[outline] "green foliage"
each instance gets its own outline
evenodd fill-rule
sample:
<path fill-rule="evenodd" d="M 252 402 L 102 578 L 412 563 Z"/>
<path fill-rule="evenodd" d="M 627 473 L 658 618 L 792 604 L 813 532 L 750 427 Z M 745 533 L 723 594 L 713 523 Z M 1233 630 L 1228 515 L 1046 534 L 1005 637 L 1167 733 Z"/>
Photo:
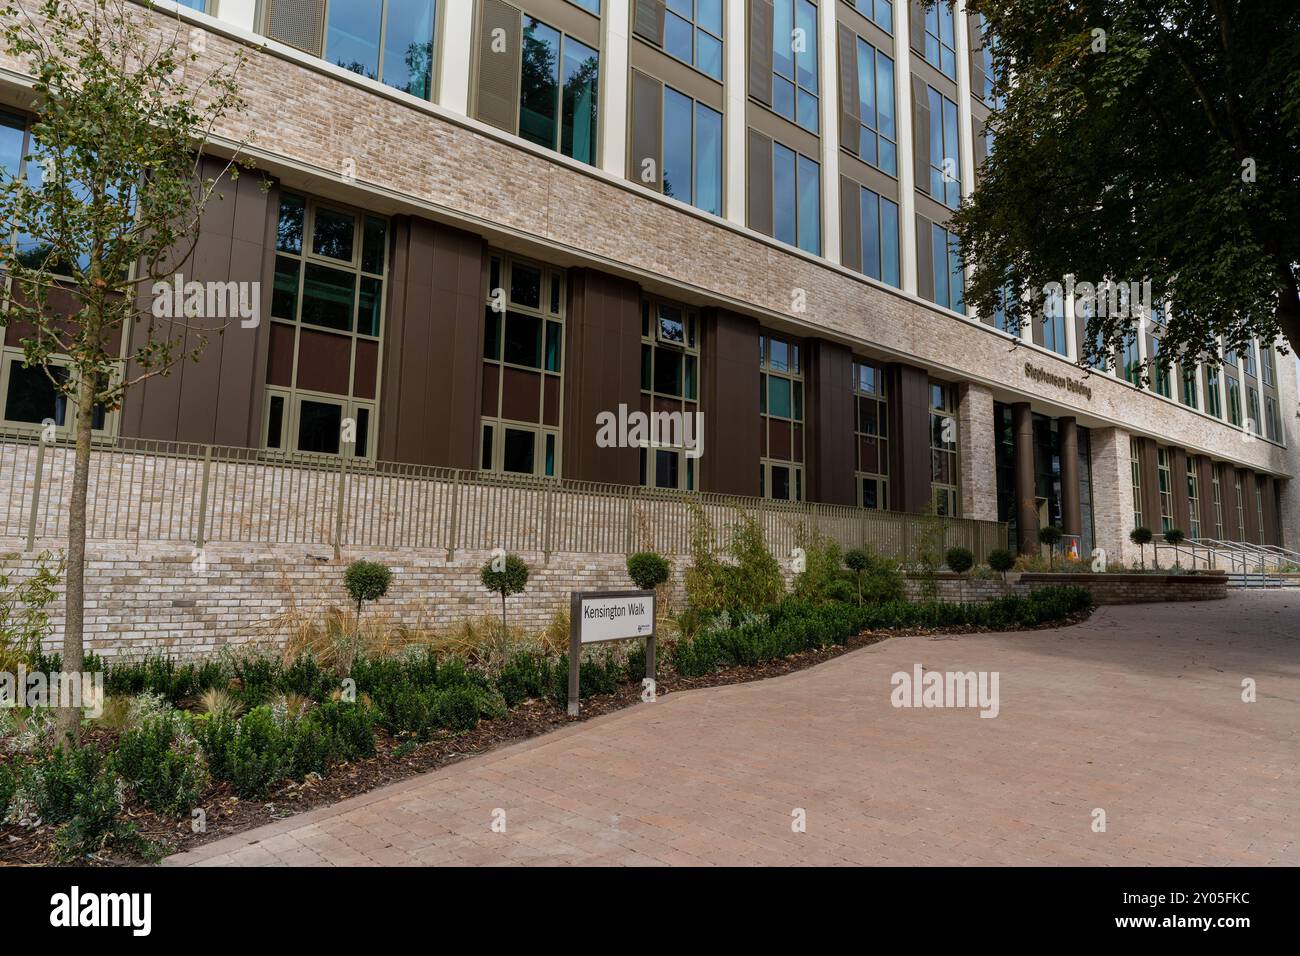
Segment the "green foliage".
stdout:
<path fill-rule="evenodd" d="M 1152 542 L 1154 536 L 1151 530 L 1145 527 L 1137 527 L 1130 532 L 1130 541 L 1139 546 L 1141 564 L 1143 571 L 1145 568 L 1145 546 Z"/>
<path fill-rule="evenodd" d="M 393 578 L 391 569 L 381 563 L 358 560 L 349 564 L 344 575 L 345 588 L 360 614 L 364 602 L 377 600 L 386 594 Z"/>
<path fill-rule="evenodd" d="M 42 641 L 53 633 L 48 608 L 56 596 L 56 589 L 63 574 L 63 562 L 54 560 L 47 551 L 36 557 L 34 572 L 14 584 L 9 574 L 0 574 L 0 671 L 14 673 L 20 663 L 26 663 L 40 652 Z"/>
<path fill-rule="evenodd" d="M 496 688 L 503 695 L 506 705 L 511 708 L 528 699 L 540 699 L 549 695 L 554 685 L 553 664 L 544 654 L 526 651 L 516 653 L 508 659 L 496 678 Z"/>
<path fill-rule="evenodd" d="M 1071 274 L 1082 282 L 1151 280 L 1151 302 L 1176 301 L 1178 307 L 1162 320 L 1161 353 L 1218 358 L 1221 349 L 1241 351 L 1253 338 L 1272 343 L 1280 330 L 1294 348 L 1300 345 L 1300 177 L 1296 175 L 1300 124 L 1300 5 L 1286 0 L 1247 0 L 1232 4 L 1156 0 L 1140 3 L 1041 3 L 974 0 L 966 8 L 988 18 L 996 76 L 1016 78 L 998 85 L 1006 105 L 990 117 L 996 147 L 982 167 L 979 188 L 951 220 L 966 262 L 975 268 L 965 290 L 966 302 L 991 315 L 1004 295 L 1008 316 L 1017 315 L 1021 290 L 1033 290 L 1036 299 L 1020 314 L 1026 321 L 1041 320 L 1040 289 Z M 1098 308 L 1081 340 L 1080 363 L 1111 362 L 1133 329 L 1130 315 Z M 1077 150 L 1078 141 L 1121 143 L 1135 130 L 1158 131 L 1139 149 Z M 1044 222 L 1065 223 L 1048 244 L 1040 241 Z"/>
<path fill-rule="evenodd" d="M 860 603 L 875 603 L 903 599 L 905 592 L 904 578 L 894 561 L 879 555 L 870 549 L 860 549 L 850 550 L 845 557 L 845 564 L 853 573 Z"/>
<path fill-rule="evenodd" d="M 288 775 L 292 753 L 292 743 L 268 706 L 263 705 L 255 708 L 237 722 L 226 751 L 219 760 L 209 759 L 214 771 L 218 765 L 236 793 L 243 798 L 260 798 L 265 796 L 272 786 L 280 782 Z"/>
<path fill-rule="evenodd" d="M 198 746 L 181 714 L 174 712 L 146 719 L 141 725 L 122 734 L 110 756 L 110 764 L 145 805 L 163 815 L 178 817 L 188 813 L 197 803 L 207 781 L 207 771 Z"/>
<path fill-rule="evenodd" d="M 993 571 L 1002 573 L 1003 575 L 1014 567 L 1015 561 L 1014 557 L 1008 549 L 999 548 L 990 552 L 988 556 L 988 564 Z"/>
<path fill-rule="evenodd" d="M 4 821 L 8 813 L 14 792 L 18 783 L 16 765 L 10 762 L 0 762 L 0 824 Z"/>
<path fill-rule="evenodd" d="M 481 571 L 480 579 L 484 588 L 492 593 L 500 595 L 502 604 L 502 629 L 506 630 L 506 597 L 525 591 L 529 575 L 529 569 L 527 564 L 515 554 L 508 554 L 503 557 L 495 556 L 485 563 Z"/>
<path fill-rule="evenodd" d="M 671 564 L 658 553 L 646 551 L 633 554 L 627 558 L 626 566 L 629 577 L 638 589 L 651 590 L 666 582 L 671 574 Z"/>
<path fill-rule="evenodd" d="M 1040 528 L 1038 535 L 1038 540 L 1052 548 L 1062 539 L 1063 533 L 1060 528 L 1050 525 Z"/>
<path fill-rule="evenodd" d="M 505 690 L 481 673 L 469 670 L 461 660 L 455 658 L 440 663 L 432 649 L 426 648 L 405 658 L 358 659 L 351 674 L 359 692 L 368 695 L 374 703 L 377 721 L 392 733 L 413 735 L 424 741 L 440 729 L 458 732 L 473 729 L 480 718 L 492 718 L 504 715 L 509 698 L 505 696 Z"/>
<path fill-rule="evenodd" d="M 779 600 L 785 591 L 784 579 L 779 564 L 767 549 L 760 524 L 755 515 L 746 513 L 734 528 L 728 551 L 733 563 L 724 570 L 723 578 L 726 609 L 733 612 L 758 612 Z"/>
<path fill-rule="evenodd" d="M 713 547 L 714 530 L 708 515 L 697 502 L 688 502 L 691 565 L 685 570 L 684 581 L 688 610 L 693 615 L 707 615 L 723 611 L 727 602 L 724 566 L 715 553 Z"/>
<path fill-rule="evenodd" d="M 793 586 L 793 594 L 801 600 L 817 603 L 833 600 L 857 600 L 857 592 L 852 574 L 845 569 L 840 547 L 834 540 L 821 536 L 816 536 L 803 544 L 805 564 L 805 569 L 796 575 Z"/>
<path fill-rule="evenodd" d="M 945 557 L 945 562 L 951 571 L 957 574 L 962 574 L 970 570 L 974 564 L 974 555 L 970 550 L 964 547 L 952 547 L 947 550 Z"/>
<path fill-rule="evenodd" d="M 1177 546 L 1187 539 L 1182 529 L 1172 528 L 1164 532 L 1163 536 L 1165 541 L 1172 546 Z"/>

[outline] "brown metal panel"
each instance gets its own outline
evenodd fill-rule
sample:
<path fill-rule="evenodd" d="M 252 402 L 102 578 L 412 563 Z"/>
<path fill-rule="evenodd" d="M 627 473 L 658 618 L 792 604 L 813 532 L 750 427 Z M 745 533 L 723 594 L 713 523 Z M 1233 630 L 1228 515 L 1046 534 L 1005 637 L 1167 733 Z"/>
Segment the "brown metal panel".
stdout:
<path fill-rule="evenodd" d="M 351 353 L 351 340 L 349 336 L 314 330 L 304 326 L 300 331 L 298 354 L 297 383 L 299 388 L 344 396 L 348 394 Z"/>
<path fill-rule="evenodd" d="M 1200 511 L 1201 535 L 1208 538 L 1217 537 L 1213 479 L 1215 472 L 1214 462 L 1207 456 L 1201 455 L 1197 460 L 1198 492 Z M 1221 506 L 1226 508 L 1226 492 L 1220 487 Z M 1226 535 L 1226 509 L 1224 514 L 1225 524 L 1224 532 Z"/>
<path fill-rule="evenodd" d="M 1190 535 L 1190 502 L 1187 477 L 1187 453 L 1182 447 L 1173 447 L 1168 452 L 1172 483 L 1173 511 L 1174 527 L 1186 535 Z"/>
<path fill-rule="evenodd" d="M 483 240 L 476 235 L 414 217 L 396 217 L 393 222 L 394 246 L 381 392 L 380 456 L 387 460 L 476 470 L 483 368 L 482 358 L 483 318 L 486 299 Z"/>
<path fill-rule="evenodd" d="M 658 47 L 662 47 L 665 21 L 665 5 L 663 0 L 634 0 L 635 8 L 634 12 L 633 29 L 634 34 Z"/>
<path fill-rule="evenodd" d="M 271 324 L 269 336 L 270 340 L 266 379 L 267 384 L 289 388 L 293 383 L 293 366 L 295 342 L 295 326 L 276 322 Z"/>
<path fill-rule="evenodd" d="M 855 155 L 859 153 L 859 117 L 860 95 L 858 87 L 857 35 L 841 22 L 837 27 L 840 106 L 839 115 L 839 144 Z"/>
<path fill-rule="evenodd" d="M 909 24 L 909 36 L 911 48 L 924 59 L 925 39 L 925 25 L 924 21 L 925 11 L 921 0 L 907 0 L 908 4 Z"/>
<path fill-rule="evenodd" d="M 749 19 L 749 64 L 748 91 L 750 96 L 767 106 L 772 106 L 774 17 L 772 0 L 750 0 Z"/>
<path fill-rule="evenodd" d="M 932 220 L 918 214 L 916 218 L 917 270 L 918 295 L 930 301 L 935 300 L 933 246 L 932 242 Z"/>
<path fill-rule="evenodd" d="M 657 190 L 662 190 L 662 127 L 663 85 L 656 79 L 633 69 L 632 74 L 632 125 L 628 177 L 633 181 Z"/>
<path fill-rule="evenodd" d="M 850 179 L 841 175 L 840 180 L 841 264 L 857 271 L 862 271 L 861 215 L 861 186 Z"/>
<path fill-rule="evenodd" d="M 501 417 L 510 420 L 533 423 L 541 423 L 540 373 L 506 366 L 503 372 L 503 380 L 501 392 Z"/>
<path fill-rule="evenodd" d="M 772 141 L 766 136 L 750 128 L 748 137 L 747 200 L 747 223 L 750 228 L 769 236 L 773 234 L 772 157 Z"/>
<path fill-rule="evenodd" d="M 583 269 L 570 271 L 568 311 L 566 318 L 566 371 L 563 384 L 563 476 L 570 479 L 634 485 L 640 483 L 639 448 L 601 448 L 597 443 L 597 416 L 605 412 L 618 416 L 620 404 L 632 411 L 640 407 L 640 313 L 641 289 L 633 282 L 596 271 Z"/>
<path fill-rule="evenodd" d="M 701 490 L 721 494 L 753 496 L 759 494 L 759 461 L 762 454 L 759 426 L 759 381 L 758 352 L 759 324 L 755 319 L 722 309 L 709 309 L 704 312 L 701 395 L 701 409 L 705 416 L 705 452 L 700 462 L 702 475 Z"/>
<path fill-rule="evenodd" d="M 358 339 L 356 343 L 356 350 L 353 380 L 353 395 L 358 398 L 367 399 L 375 399 L 378 370 L 378 343 L 372 340 Z"/>
<path fill-rule="evenodd" d="M 1237 473 L 1242 485 L 1243 497 L 1243 513 L 1246 533 L 1245 540 L 1257 544 L 1260 540 L 1260 533 L 1257 508 L 1255 473 L 1250 469 L 1238 468 Z"/>
<path fill-rule="evenodd" d="M 929 379 L 926 370 L 903 364 L 887 365 L 890 429 L 890 442 L 891 510 L 925 513 L 931 504 L 931 479 L 929 409 Z"/>
<path fill-rule="evenodd" d="M 499 405 L 500 366 L 493 362 L 484 362 L 481 390 L 481 413 L 488 417 L 496 417 Z"/>
<path fill-rule="evenodd" d="M 1139 462 L 1141 471 L 1141 488 L 1143 499 L 1143 519 L 1149 529 L 1158 537 L 1162 532 L 1162 517 L 1159 488 L 1157 445 L 1153 439 L 1144 438 L 1140 440 Z"/>
<path fill-rule="evenodd" d="M 1274 545 L 1280 544 L 1277 526 L 1277 501 L 1274 477 L 1267 475 L 1259 475 L 1258 479 L 1262 503 L 1263 519 L 1264 523 L 1261 532 L 1261 542 L 1265 544 Z"/>
<path fill-rule="evenodd" d="M 808 468 L 805 482 L 810 500 L 833 504 L 856 505 L 853 407 L 851 399 L 853 392 L 853 369 L 852 352 L 847 346 L 819 339 L 809 339 L 804 347 L 807 358 L 807 398 L 809 431 L 807 444 Z"/>
<path fill-rule="evenodd" d="M 482 121 L 511 133 L 516 132 L 519 116 L 519 94 L 522 34 L 521 15 L 518 9 L 500 0 L 482 0 L 480 10 L 476 72 L 475 117 Z M 499 43 L 493 35 L 499 30 L 505 41 Z"/>

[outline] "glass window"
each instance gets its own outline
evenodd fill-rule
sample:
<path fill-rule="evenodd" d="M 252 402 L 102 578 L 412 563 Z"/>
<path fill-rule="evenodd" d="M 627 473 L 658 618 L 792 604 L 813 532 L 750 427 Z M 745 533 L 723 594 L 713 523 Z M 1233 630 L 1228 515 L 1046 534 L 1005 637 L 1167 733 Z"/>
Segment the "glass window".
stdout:
<path fill-rule="evenodd" d="M 932 236 L 933 278 L 936 304 L 964 314 L 964 274 L 960 259 L 960 245 L 956 235 L 936 224 L 932 224 Z"/>
<path fill-rule="evenodd" d="M 894 114 L 894 68 L 892 59 L 877 50 L 863 39 L 857 38 L 857 61 L 859 100 L 857 112 L 860 124 L 858 150 L 859 158 L 891 175 L 897 174 L 897 156 Z"/>
<path fill-rule="evenodd" d="M 1281 434 L 1279 410 L 1277 399 L 1267 395 L 1264 400 L 1265 408 L 1266 437 L 1275 442 L 1281 442 Z"/>
<path fill-rule="evenodd" d="M 1200 507 L 1200 496 L 1198 462 L 1196 456 L 1188 455 L 1186 459 L 1186 470 L 1187 492 L 1189 504 L 1189 527 L 1188 536 L 1193 539 L 1201 538 Z"/>
<path fill-rule="evenodd" d="M 1063 297 L 1059 291 L 1054 290 L 1044 299 L 1043 333 L 1044 347 L 1061 355 L 1068 355 L 1068 342 L 1066 332 L 1066 321 Z"/>
<path fill-rule="evenodd" d="M 1161 515 L 1161 531 L 1170 531 L 1173 526 L 1173 483 L 1169 461 L 1169 456 L 1166 448 L 1157 448 L 1157 466 Z"/>
<path fill-rule="evenodd" d="M 522 138 L 592 165 L 596 162 L 599 57 L 598 52 L 533 17 L 525 16 L 524 22 L 521 78 L 519 134 Z"/>
<path fill-rule="evenodd" d="M 807 0 L 774 0 L 773 83 L 773 109 L 781 115 L 814 133 L 819 132 L 818 101 L 818 55 L 817 6 Z"/>
<path fill-rule="evenodd" d="M 663 193 L 716 215 L 721 215 L 722 151 L 722 117 L 720 113 L 665 85 L 663 111 Z"/>
<path fill-rule="evenodd" d="M 1207 412 L 1217 418 L 1222 418 L 1222 409 L 1219 392 L 1220 384 L 1220 370 L 1216 367 L 1206 366 L 1205 371 L 1206 386 L 1205 391 L 1205 403 Z"/>
<path fill-rule="evenodd" d="M 930 382 L 930 425 L 931 477 L 932 493 L 936 515 L 948 517 L 959 516 L 957 405 L 954 386 L 944 383 Z"/>
<path fill-rule="evenodd" d="M 958 113 L 956 104 L 932 88 L 927 87 L 930 130 L 930 176 L 929 193 L 934 199 L 956 209 L 960 203 L 960 148 L 958 134 Z"/>
<path fill-rule="evenodd" d="M 1130 459 L 1131 481 L 1133 501 L 1133 510 L 1134 528 L 1144 527 L 1143 500 L 1142 492 L 1140 451 L 1137 439 L 1130 439 Z"/>
<path fill-rule="evenodd" d="M 939 0 L 925 11 L 925 60 L 952 79 L 956 79 L 955 28 L 953 7 L 944 0 Z"/>
<path fill-rule="evenodd" d="M 264 448 L 338 455 L 343 444 L 338 426 L 350 420 L 356 431 L 347 451 L 353 457 L 371 457 L 377 401 L 374 389 L 382 343 L 388 224 L 384 218 L 323 204 L 285 191 L 280 196 L 271 313 L 274 324 L 288 335 L 277 332 L 271 337 L 280 362 L 289 369 L 289 380 L 267 385 Z"/>
<path fill-rule="evenodd" d="M 692 309 L 657 300 L 642 300 L 642 389 L 653 412 L 669 417 L 652 420 L 651 455 L 643 448 L 641 458 L 641 483 L 647 486 L 695 491 L 695 451 L 702 427 L 697 404 L 699 385 L 698 317 Z"/>
<path fill-rule="evenodd" d="M 1263 420 L 1260 411 L 1259 392 L 1252 386 L 1247 389 L 1248 411 L 1249 420 L 1247 424 L 1250 431 L 1256 435 L 1262 435 Z"/>
<path fill-rule="evenodd" d="M 796 341 L 764 332 L 760 336 L 760 452 L 762 459 L 760 466 L 761 493 L 766 497 L 782 500 L 803 501 L 804 426 L 804 386 L 800 347 Z"/>
<path fill-rule="evenodd" d="M 893 27 L 893 0 L 854 0 L 854 5 L 857 10 L 888 33 L 892 33 Z"/>
<path fill-rule="evenodd" d="M 664 49 L 672 56 L 695 67 L 716 80 L 722 81 L 723 58 L 722 51 L 723 21 L 722 0 L 667 0 L 664 27 Z"/>
<path fill-rule="evenodd" d="M 777 142 L 773 142 L 773 212 L 774 238 L 814 254 L 820 254 L 821 203 L 820 198 L 820 167 L 818 163 Z"/>
<path fill-rule="evenodd" d="M 1230 424 L 1239 428 L 1242 424 L 1242 407 L 1240 386 L 1237 378 L 1229 374 L 1226 379 L 1226 390 Z"/>
<path fill-rule="evenodd" d="M 1181 364 L 1182 376 L 1181 402 L 1185 405 L 1192 408 L 1199 408 L 1198 385 L 1198 378 L 1195 364 L 1185 362 Z"/>
<path fill-rule="evenodd" d="M 889 506 L 889 470 L 888 413 L 884 376 L 881 366 L 865 361 L 855 361 L 853 365 L 856 478 L 859 506 L 870 509 L 887 510 Z"/>
<path fill-rule="evenodd" d="M 436 14 L 435 0 L 332 0 L 327 6 L 324 58 L 339 66 L 426 100 L 431 97 L 433 45 Z"/>
<path fill-rule="evenodd" d="M 899 225 L 897 204 L 864 187 L 860 187 L 860 237 L 863 274 L 899 287 L 899 244 L 898 233 Z"/>

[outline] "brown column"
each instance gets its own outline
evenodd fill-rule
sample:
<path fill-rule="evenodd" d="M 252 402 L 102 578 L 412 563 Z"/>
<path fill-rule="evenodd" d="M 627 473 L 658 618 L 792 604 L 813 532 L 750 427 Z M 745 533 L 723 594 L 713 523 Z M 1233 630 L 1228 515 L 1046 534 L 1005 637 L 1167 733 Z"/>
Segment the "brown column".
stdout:
<path fill-rule="evenodd" d="M 1184 534 L 1190 536 L 1190 501 L 1188 493 L 1187 470 L 1187 454 L 1184 448 L 1176 447 L 1168 450 L 1172 482 L 1172 492 L 1174 511 L 1173 517 L 1174 527 L 1184 532 Z"/>
<path fill-rule="evenodd" d="M 759 424 L 759 325 L 755 319 L 722 309 L 707 309 L 703 318 L 704 332 L 702 348 L 701 410 L 705 417 L 705 443 L 703 456 L 700 460 L 701 476 L 700 490 L 712 493 L 757 497 L 759 490 L 760 433 Z"/>
<path fill-rule="evenodd" d="M 1216 512 L 1214 502 L 1214 493 L 1213 480 L 1215 472 L 1215 465 L 1208 456 L 1201 455 L 1198 459 L 1198 466 L 1199 494 L 1201 509 L 1201 522 L 1202 536 L 1209 538 L 1216 537 Z M 1224 489 L 1220 487 L 1221 504 L 1224 496 Z M 1226 533 L 1226 511 L 1225 513 L 1225 535 Z"/>
<path fill-rule="evenodd" d="M 1157 446 L 1154 440 L 1144 437 L 1141 441 L 1140 463 L 1143 504 L 1143 519 L 1146 526 L 1158 538 L 1163 531 L 1159 483 L 1159 476 Z"/>
<path fill-rule="evenodd" d="M 1031 555 L 1039 553 L 1040 547 L 1038 540 L 1039 520 L 1036 498 L 1034 437 L 1032 412 L 1028 403 L 1021 402 L 1012 404 L 1015 464 L 1015 490 L 1017 505 L 1017 547 L 1020 554 Z"/>
<path fill-rule="evenodd" d="M 1242 498 L 1245 529 L 1245 541 L 1253 543 L 1259 543 L 1259 533 L 1256 498 L 1256 484 L 1254 472 L 1249 469 L 1237 469 L 1237 475 L 1240 479 L 1242 487 Z"/>
<path fill-rule="evenodd" d="M 640 313 L 641 291 L 636 283 L 590 269 L 570 270 L 569 310 L 566 319 L 563 430 L 563 476 L 568 479 L 631 485 L 640 484 L 640 449 L 633 447 L 600 447 L 597 443 L 597 416 L 604 411 L 617 415 L 622 404 L 630 411 L 641 408 L 640 371 L 641 321 Z M 708 454 L 710 436 L 706 425 L 703 450 Z"/>
<path fill-rule="evenodd" d="M 1227 462 L 1218 462 L 1215 467 L 1219 474 L 1223 508 L 1224 534 L 1225 540 L 1234 541 L 1241 541 L 1245 537 L 1238 523 L 1238 517 L 1234 482 L 1237 477 L 1237 470 Z"/>
<path fill-rule="evenodd" d="M 889 441 L 890 448 L 891 510 L 925 514 L 932 500 L 929 419 L 929 378 L 925 370 L 897 363 L 888 367 L 888 410 L 890 424 Z"/>
<path fill-rule="evenodd" d="M 1057 421 L 1060 459 L 1060 477 L 1062 493 L 1062 531 L 1068 535 L 1080 535 L 1082 530 L 1079 471 L 1078 436 L 1076 419 L 1072 417 L 1064 417 Z"/>
<path fill-rule="evenodd" d="M 391 461 L 477 470 L 481 431 L 484 316 L 486 293 L 486 256 L 482 237 L 415 217 L 395 217 L 392 223 L 394 238 L 384 347 L 380 410 L 379 457 Z"/>
<path fill-rule="evenodd" d="M 1262 539 L 1263 544 L 1280 545 L 1280 539 L 1278 533 L 1276 479 L 1270 475 L 1264 475 L 1259 478 L 1263 505 L 1264 525 Z"/>
<path fill-rule="evenodd" d="M 852 353 L 849 347 L 812 337 L 806 341 L 807 369 L 806 375 L 808 443 L 806 479 L 809 501 L 855 506 L 857 498 L 854 483 L 855 460 L 852 394 Z"/>

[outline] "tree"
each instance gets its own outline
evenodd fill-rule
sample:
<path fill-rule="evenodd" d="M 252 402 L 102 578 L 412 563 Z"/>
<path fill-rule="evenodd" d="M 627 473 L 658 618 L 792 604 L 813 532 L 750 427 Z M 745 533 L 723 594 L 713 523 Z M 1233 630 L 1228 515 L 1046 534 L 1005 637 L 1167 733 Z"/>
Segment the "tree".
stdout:
<path fill-rule="evenodd" d="M 1153 535 L 1150 529 L 1143 527 L 1137 527 L 1130 534 L 1130 540 L 1140 548 L 1141 569 L 1145 570 L 1144 549 L 1146 544 L 1150 543 L 1153 539 Z"/>
<path fill-rule="evenodd" d="M 640 552 L 627 557 L 626 566 L 629 577 L 640 590 L 652 590 L 667 581 L 671 573 L 671 566 L 667 560 L 655 552 Z"/>
<path fill-rule="evenodd" d="M 951 571 L 960 575 L 970 570 L 974 564 L 974 555 L 969 549 L 962 547 L 954 547 L 948 549 L 945 555 L 945 562 Z"/>
<path fill-rule="evenodd" d="M 0 323 L 32 330 L 22 341 L 26 366 L 42 368 L 57 392 L 68 399 L 75 454 L 68 518 L 66 605 L 62 661 L 65 671 L 79 671 L 83 665 L 84 595 L 87 494 L 93 419 L 96 409 L 116 410 L 127 389 L 197 355 L 216 328 L 197 328 L 184 317 L 156 320 L 146 291 L 182 269 L 197 243 L 199 218 L 222 177 L 202 178 L 209 133 L 223 117 L 244 108 L 234 80 L 243 58 L 203 74 L 188 26 L 167 27 L 161 16 L 141 16 L 139 5 L 125 0 L 41 0 L 36 7 L 8 4 L 3 11 L 3 41 L 9 54 L 22 61 L 34 79 L 32 90 L 41 114 L 32 127 L 26 177 L 9 176 L 0 186 L 0 220 L 17 240 L 0 249 L 0 262 L 13 288 L 0 307 Z M 77 737 L 81 714 L 74 708 L 59 712 L 59 731 Z M 239 146 L 221 164 L 232 179 L 246 163 Z"/>
<path fill-rule="evenodd" d="M 854 573 L 857 588 L 858 604 L 862 604 L 862 574 L 873 567 L 874 563 L 872 554 L 868 550 L 861 548 L 856 548 L 848 550 L 844 557 L 844 563 L 847 568 Z"/>
<path fill-rule="evenodd" d="M 1178 546 L 1186 540 L 1186 536 L 1182 530 L 1177 528 L 1172 528 L 1164 532 L 1163 536 L 1166 543 L 1175 548 L 1175 566 L 1179 565 L 1178 556 Z"/>
<path fill-rule="evenodd" d="M 994 145 L 973 198 L 952 218 L 964 261 L 974 269 L 965 298 L 988 315 L 1001 303 L 1022 322 L 1042 305 L 1020 306 L 1019 292 L 1038 293 L 1049 283 L 1151 280 L 1152 303 L 1173 303 L 1162 338 L 1162 352 L 1218 363 L 1217 335 L 1228 349 L 1244 349 L 1253 335 L 1270 344 L 1279 333 L 1300 349 L 1300 133 L 1300 3 L 1284 0 L 968 0 L 967 9 L 985 16 L 992 36 L 995 89 L 1005 103 L 989 120 Z M 1133 331 L 1130 318 L 1110 313 L 1089 320 L 1080 363 L 1109 362 Z"/>
<path fill-rule="evenodd" d="M 991 569 L 1002 574 L 1005 583 L 1006 578 L 1006 572 L 1010 570 L 1014 565 L 1014 558 L 1009 549 L 995 549 L 988 554 L 988 562 Z"/>
<path fill-rule="evenodd" d="M 1049 549 L 1049 568 L 1054 570 L 1054 557 L 1056 544 L 1062 539 L 1063 534 L 1060 528 L 1052 525 L 1048 525 L 1040 529 L 1038 533 L 1038 538 L 1040 542 L 1047 545 Z"/>
<path fill-rule="evenodd" d="M 511 595 L 524 592 L 529 576 L 529 569 L 526 563 L 516 555 L 508 554 L 503 556 L 495 556 L 485 563 L 481 572 L 481 584 L 490 592 L 500 595 L 502 604 L 502 628 L 504 633 L 507 627 L 506 618 L 506 598 Z"/>
<path fill-rule="evenodd" d="M 344 575 L 344 583 L 349 595 L 356 605 L 357 613 L 357 626 L 359 631 L 359 620 L 364 602 L 377 600 L 386 594 L 393 578 L 391 569 L 381 563 L 358 560 L 348 566 Z"/>

